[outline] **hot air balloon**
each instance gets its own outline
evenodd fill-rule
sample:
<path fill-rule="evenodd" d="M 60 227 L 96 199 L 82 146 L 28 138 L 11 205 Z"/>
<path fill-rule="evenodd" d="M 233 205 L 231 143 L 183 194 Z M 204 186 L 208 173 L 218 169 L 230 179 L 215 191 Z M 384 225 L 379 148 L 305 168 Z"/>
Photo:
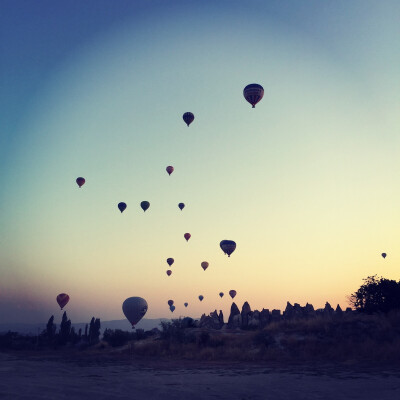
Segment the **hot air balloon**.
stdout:
<path fill-rule="evenodd" d="M 167 171 L 170 176 L 171 174 L 174 170 L 174 167 L 172 166 L 167 166 L 166 168 L 166 172 Z"/>
<path fill-rule="evenodd" d="M 85 183 L 85 179 L 82 177 L 78 177 L 76 180 L 77 185 L 78 183 L 78 185 L 80 189 Z"/>
<path fill-rule="evenodd" d="M 229 296 L 230 295 L 232 299 L 236 296 L 237 292 L 234 290 L 230 290 L 229 292 Z"/>
<path fill-rule="evenodd" d="M 150 207 L 150 203 L 147 201 L 142 201 L 140 205 L 144 212 Z"/>
<path fill-rule="evenodd" d="M 382 253 L 381 256 L 384 258 L 386 258 L 387 254 L 386 253 Z"/>
<path fill-rule="evenodd" d="M 127 207 L 126 203 L 122 202 L 121 201 L 118 205 L 118 208 L 121 212 L 122 213 Z"/>
<path fill-rule="evenodd" d="M 204 296 L 203 295 L 199 295 L 198 297 L 201 302 L 204 298 Z"/>
<path fill-rule="evenodd" d="M 168 302 L 167 302 L 169 306 L 171 306 L 175 303 L 174 302 L 173 300 L 168 300 Z"/>
<path fill-rule="evenodd" d="M 125 300 L 122 305 L 122 309 L 124 314 L 128 320 L 131 324 L 133 329 L 136 324 L 141 320 L 146 313 L 148 309 L 148 305 L 145 299 L 138 297 L 130 297 Z"/>
<path fill-rule="evenodd" d="M 194 118 L 194 114 L 190 112 L 185 112 L 183 115 L 183 119 L 184 121 L 187 125 L 189 128 L 189 125 L 193 122 Z"/>
<path fill-rule="evenodd" d="M 58 295 L 56 299 L 61 309 L 62 310 L 66 305 L 69 301 L 69 295 L 64 293 L 62 293 Z"/>
<path fill-rule="evenodd" d="M 173 312 L 174 312 L 175 308 L 175 306 L 173 305 L 171 306 L 170 307 L 170 311 Z"/>
<path fill-rule="evenodd" d="M 264 90 L 262 86 L 258 84 L 249 84 L 244 88 L 243 93 L 243 94 L 245 98 L 252 106 L 252 108 L 255 108 L 255 105 L 262 99 L 264 94 Z"/>
<path fill-rule="evenodd" d="M 180 210 L 184 210 L 182 209 L 186 206 L 185 205 L 184 203 L 179 203 L 178 206 Z"/>
<path fill-rule="evenodd" d="M 228 240 L 224 240 L 220 242 L 220 246 L 221 248 L 226 255 L 227 253 L 229 258 L 231 254 L 232 254 L 236 247 L 236 243 L 234 241 Z"/>
<path fill-rule="evenodd" d="M 224 294 L 223 292 L 220 292 L 219 295 L 221 298 L 225 295 Z"/>
<path fill-rule="evenodd" d="M 188 305 L 187 301 L 186 303 L 185 301 L 184 306 L 187 307 Z"/>
<path fill-rule="evenodd" d="M 172 271 L 171 270 L 167 270 L 166 272 L 169 277 L 172 273 Z"/>
<path fill-rule="evenodd" d="M 201 267 L 202 267 L 204 271 L 208 268 L 209 264 L 209 263 L 205 261 L 201 263 Z"/>
<path fill-rule="evenodd" d="M 166 260 L 168 265 L 170 266 L 174 263 L 174 259 L 172 258 L 167 258 L 167 260 Z"/>
<path fill-rule="evenodd" d="M 191 234 L 190 233 L 186 233 L 185 232 L 184 237 L 186 240 L 187 241 L 191 238 Z"/>

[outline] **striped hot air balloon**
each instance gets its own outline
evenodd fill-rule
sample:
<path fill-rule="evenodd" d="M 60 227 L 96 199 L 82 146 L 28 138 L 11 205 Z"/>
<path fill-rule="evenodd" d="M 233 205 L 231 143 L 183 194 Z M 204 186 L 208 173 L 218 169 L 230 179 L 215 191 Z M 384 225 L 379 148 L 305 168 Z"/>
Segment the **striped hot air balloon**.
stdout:
<path fill-rule="evenodd" d="M 249 84 L 244 88 L 243 93 L 243 94 L 245 98 L 252 106 L 252 108 L 255 108 L 255 105 L 262 99 L 264 94 L 264 90 L 262 86 L 258 84 Z"/>
<path fill-rule="evenodd" d="M 220 242 L 220 246 L 224 253 L 228 255 L 229 258 L 230 256 L 236 248 L 236 244 L 234 241 L 230 240 L 224 240 Z"/>

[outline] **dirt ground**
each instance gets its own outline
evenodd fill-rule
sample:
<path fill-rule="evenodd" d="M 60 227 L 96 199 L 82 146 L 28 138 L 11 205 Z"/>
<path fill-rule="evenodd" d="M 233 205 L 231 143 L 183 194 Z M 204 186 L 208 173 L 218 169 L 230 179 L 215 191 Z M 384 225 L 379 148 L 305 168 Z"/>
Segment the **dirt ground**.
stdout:
<path fill-rule="evenodd" d="M 331 364 L 309 365 L 233 364 L 227 364 L 138 360 L 82 359 L 74 357 L 43 357 L 27 355 L 20 353 L 0 353 L 0 399 L 69 399 L 159 399 L 174 400 L 235 399 L 242 400 L 259 399 L 294 400 L 298 399 L 311 400 L 366 399 L 383 400 L 391 400 L 400 398 L 400 370 L 392 367 L 388 368 L 378 367 L 368 368 L 357 365 L 335 365 Z"/>

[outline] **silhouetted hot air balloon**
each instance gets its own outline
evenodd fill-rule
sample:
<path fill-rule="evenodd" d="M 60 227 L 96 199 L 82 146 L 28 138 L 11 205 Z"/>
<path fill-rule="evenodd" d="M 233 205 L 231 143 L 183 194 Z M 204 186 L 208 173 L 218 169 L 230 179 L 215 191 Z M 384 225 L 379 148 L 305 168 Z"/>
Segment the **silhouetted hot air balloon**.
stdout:
<path fill-rule="evenodd" d="M 184 237 L 186 240 L 187 241 L 191 238 L 191 234 L 190 233 L 186 233 L 185 232 Z"/>
<path fill-rule="evenodd" d="M 76 180 L 77 185 L 78 183 L 78 185 L 80 189 L 85 183 L 85 179 L 82 177 L 78 177 Z"/>
<path fill-rule="evenodd" d="M 167 260 L 166 260 L 168 265 L 170 266 L 174 263 L 174 259 L 172 258 L 167 258 Z"/>
<path fill-rule="evenodd" d="M 185 204 L 183 203 L 179 203 L 178 206 L 180 208 L 181 212 L 185 206 Z"/>
<path fill-rule="evenodd" d="M 258 84 L 249 84 L 244 88 L 243 93 L 243 94 L 245 98 L 252 106 L 252 108 L 255 108 L 255 105 L 262 99 L 264 94 L 264 90 L 262 86 Z"/>
<path fill-rule="evenodd" d="M 220 292 L 219 295 L 221 298 L 225 295 L 224 294 L 223 292 Z"/>
<path fill-rule="evenodd" d="M 136 324 L 141 320 L 146 313 L 148 309 L 148 305 L 146 301 L 142 298 L 138 297 L 130 297 L 125 300 L 122 305 L 122 309 L 124 314 L 128 320 L 131 324 L 133 329 Z"/>
<path fill-rule="evenodd" d="M 64 293 L 62 293 L 58 295 L 56 299 L 61 309 L 62 310 L 66 305 L 69 301 L 69 295 Z"/>
<path fill-rule="evenodd" d="M 209 263 L 205 261 L 201 263 L 201 267 L 202 267 L 204 271 L 208 268 L 209 264 Z"/>
<path fill-rule="evenodd" d="M 174 312 L 175 308 L 175 306 L 173 305 L 171 306 L 170 307 L 170 311 L 173 312 Z"/>
<path fill-rule="evenodd" d="M 122 202 L 121 201 L 118 205 L 118 208 L 121 212 L 122 213 L 127 207 L 126 203 Z"/>
<path fill-rule="evenodd" d="M 386 258 L 387 254 L 386 253 L 382 253 L 381 256 L 384 258 Z"/>
<path fill-rule="evenodd" d="M 171 270 L 167 270 L 166 272 L 169 277 L 172 273 L 172 271 Z"/>
<path fill-rule="evenodd" d="M 230 295 L 232 299 L 236 296 L 237 292 L 234 290 L 230 290 L 229 292 L 229 296 Z"/>
<path fill-rule="evenodd" d="M 185 301 L 184 306 L 187 307 L 188 305 L 187 301 L 186 303 Z"/>
<path fill-rule="evenodd" d="M 150 207 L 150 203 L 147 201 L 142 201 L 140 205 L 144 212 Z"/>
<path fill-rule="evenodd" d="M 166 172 L 167 171 L 170 176 L 171 174 L 174 170 L 174 167 L 172 166 L 167 166 L 166 168 Z"/>
<path fill-rule="evenodd" d="M 173 300 L 168 300 L 168 302 L 167 302 L 169 306 L 171 306 L 175 303 L 174 302 Z"/>
<path fill-rule="evenodd" d="M 198 297 L 201 302 L 204 298 L 204 296 L 203 295 L 199 295 Z"/>
<path fill-rule="evenodd" d="M 226 255 L 227 253 L 229 258 L 231 254 L 232 254 L 236 247 L 236 243 L 234 241 L 228 240 L 224 240 L 220 242 L 220 246 L 221 248 Z"/>
<path fill-rule="evenodd" d="M 193 122 L 194 118 L 194 114 L 190 112 L 185 112 L 183 115 L 183 119 L 184 121 L 187 125 L 189 128 L 189 125 Z"/>

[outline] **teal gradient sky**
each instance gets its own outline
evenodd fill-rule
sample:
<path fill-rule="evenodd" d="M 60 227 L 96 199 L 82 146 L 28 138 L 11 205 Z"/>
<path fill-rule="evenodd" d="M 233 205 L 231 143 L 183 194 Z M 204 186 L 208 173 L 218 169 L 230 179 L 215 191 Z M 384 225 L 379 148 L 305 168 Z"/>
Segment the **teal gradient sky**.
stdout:
<path fill-rule="evenodd" d="M 51 313 L 58 314 L 55 296 L 64 291 L 72 297 L 67 309 L 74 323 L 95 316 L 105 319 L 122 319 L 121 304 L 126 297 L 143 296 L 149 303 L 148 317 L 171 317 L 166 301 L 173 298 L 177 307 L 173 315 L 199 316 L 216 308 L 228 312 L 231 302 L 217 293 L 237 289 L 237 304 L 247 300 L 253 308 L 284 308 L 287 300 L 323 308 L 325 301 L 347 307 L 346 297 L 360 286 L 363 278 L 375 274 L 399 280 L 400 192 L 400 151 L 399 126 L 400 4 L 396 1 L 180 1 L 72 1 L 67 4 L 42 1 L 3 1 L 0 7 L 1 51 L 0 212 L 0 322 L 46 320 Z M 260 83 L 265 89 L 264 99 L 253 110 L 241 94 L 248 83 Z M 228 259 L 218 247 L 223 238 L 237 241 L 237 251 Z M 185 110 L 194 112 L 196 119 L 188 129 L 181 118 Z M 175 258 L 172 277 L 165 275 L 167 257 Z M 152 204 L 145 214 L 138 205 L 145 199 Z M 116 206 L 121 200 L 129 205 L 122 216 Z M 80 190 L 74 180 L 81 175 L 87 180 Z M 211 263 L 206 273 L 199 267 L 202 260 Z M 167 164 L 176 167 L 170 178 L 165 171 Z M 186 231 L 193 235 L 188 244 L 182 236 Z M 177 206 L 180 201 L 187 205 L 181 213 Z M 205 298 L 201 304 L 196 297 L 201 293 Z M 387 251 L 386 261 L 379 255 Z"/>

